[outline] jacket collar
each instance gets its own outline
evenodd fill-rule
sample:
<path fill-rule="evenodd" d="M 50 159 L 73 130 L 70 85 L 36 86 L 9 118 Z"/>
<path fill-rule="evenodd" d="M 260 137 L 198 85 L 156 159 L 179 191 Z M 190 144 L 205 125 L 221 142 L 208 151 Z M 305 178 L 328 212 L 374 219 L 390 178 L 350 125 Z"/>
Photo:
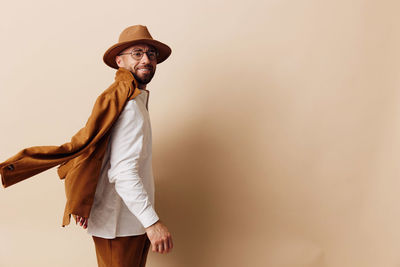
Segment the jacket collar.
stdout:
<path fill-rule="evenodd" d="M 122 81 L 123 82 L 127 82 L 131 85 L 134 86 L 134 91 L 132 95 L 129 99 L 130 100 L 134 98 L 141 93 L 142 89 L 141 91 L 138 87 L 138 84 L 133 75 L 128 69 L 121 67 L 117 70 L 117 71 L 115 75 L 115 81 L 118 82 Z"/>

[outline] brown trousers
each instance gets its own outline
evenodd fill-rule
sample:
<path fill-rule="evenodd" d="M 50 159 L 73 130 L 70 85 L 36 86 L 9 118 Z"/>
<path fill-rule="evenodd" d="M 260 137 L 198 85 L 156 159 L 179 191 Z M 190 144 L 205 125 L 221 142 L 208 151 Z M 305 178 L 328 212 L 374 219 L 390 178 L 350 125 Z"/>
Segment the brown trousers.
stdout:
<path fill-rule="evenodd" d="M 132 236 L 117 237 L 113 239 L 107 239 L 99 237 L 93 236 L 92 237 L 94 241 L 95 245 L 97 260 L 99 267 L 145 267 L 147 256 L 149 249 L 150 245 L 150 241 L 147 236 L 147 233 L 142 235 Z"/>

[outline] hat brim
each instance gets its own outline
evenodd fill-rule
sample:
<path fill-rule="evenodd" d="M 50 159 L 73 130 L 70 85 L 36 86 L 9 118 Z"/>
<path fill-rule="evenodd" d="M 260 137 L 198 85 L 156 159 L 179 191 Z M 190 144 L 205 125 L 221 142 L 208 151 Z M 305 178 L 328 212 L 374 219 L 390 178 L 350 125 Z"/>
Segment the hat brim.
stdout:
<path fill-rule="evenodd" d="M 171 52 L 171 48 L 167 45 L 163 43 L 156 40 L 150 39 L 139 39 L 131 41 L 123 42 L 122 42 L 115 44 L 108 49 L 104 54 L 103 59 L 104 63 L 111 67 L 115 69 L 119 68 L 116 62 L 115 63 L 115 58 L 120 52 L 129 47 L 135 44 L 141 43 L 148 44 L 153 46 L 158 50 L 159 54 L 157 58 L 157 64 L 158 64 L 164 61 L 170 56 Z"/>

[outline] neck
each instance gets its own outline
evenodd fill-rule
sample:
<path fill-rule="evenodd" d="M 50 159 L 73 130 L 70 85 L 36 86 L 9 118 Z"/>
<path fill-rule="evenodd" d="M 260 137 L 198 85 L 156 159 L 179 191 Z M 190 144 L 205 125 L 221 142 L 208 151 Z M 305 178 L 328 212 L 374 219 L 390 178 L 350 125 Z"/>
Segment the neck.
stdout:
<path fill-rule="evenodd" d="M 146 86 L 148 85 L 138 83 L 138 87 L 139 89 L 146 90 Z"/>

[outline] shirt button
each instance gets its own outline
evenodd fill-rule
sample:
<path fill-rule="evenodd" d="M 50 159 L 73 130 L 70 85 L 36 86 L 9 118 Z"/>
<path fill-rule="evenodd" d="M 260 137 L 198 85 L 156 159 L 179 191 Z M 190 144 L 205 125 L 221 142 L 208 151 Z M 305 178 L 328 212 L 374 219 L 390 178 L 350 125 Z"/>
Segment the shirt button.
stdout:
<path fill-rule="evenodd" d="M 14 170 L 14 166 L 15 165 L 11 164 L 7 166 L 7 169 L 10 170 Z"/>

